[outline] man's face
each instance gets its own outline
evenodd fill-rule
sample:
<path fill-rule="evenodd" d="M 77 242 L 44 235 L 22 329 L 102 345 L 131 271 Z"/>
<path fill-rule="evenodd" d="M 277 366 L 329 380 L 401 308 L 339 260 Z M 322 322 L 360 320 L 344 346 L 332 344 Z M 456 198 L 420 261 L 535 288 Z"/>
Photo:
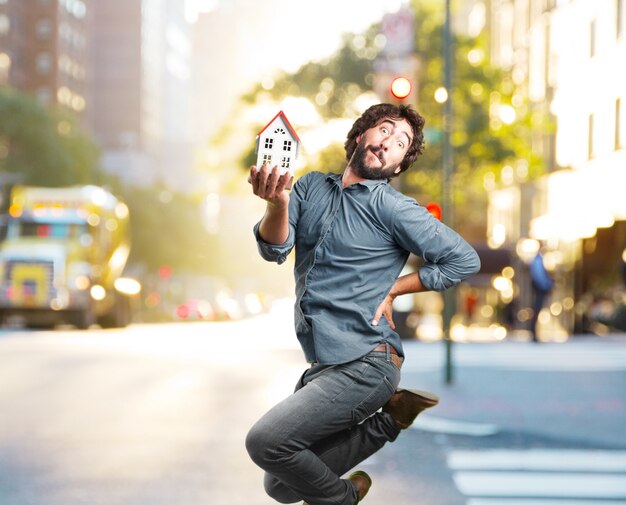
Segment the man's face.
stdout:
<path fill-rule="evenodd" d="M 386 179 L 400 172 L 400 166 L 412 142 L 412 130 L 406 119 L 399 120 L 384 118 L 377 125 L 369 129 L 357 138 L 357 145 L 350 162 L 350 166 L 358 176 L 365 179 L 378 180 Z"/>

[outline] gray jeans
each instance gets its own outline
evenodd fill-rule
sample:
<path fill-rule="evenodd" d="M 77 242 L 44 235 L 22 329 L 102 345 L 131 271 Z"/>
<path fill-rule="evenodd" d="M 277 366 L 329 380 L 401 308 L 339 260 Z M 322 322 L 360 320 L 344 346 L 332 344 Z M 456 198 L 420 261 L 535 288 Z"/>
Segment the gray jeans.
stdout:
<path fill-rule="evenodd" d="M 395 391 L 400 379 L 400 371 L 391 361 L 385 352 L 372 352 L 358 360 L 342 365 L 314 365 L 304 373 L 297 385 L 294 394 L 275 406 L 252 427 L 246 439 L 246 446 L 252 460 L 265 471 L 265 489 L 270 496 L 280 503 L 294 503 L 304 499 L 309 505 L 352 505 L 358 502 L 357 490 L 353 483 L 339 477 L 380 449 L 386 442 L 395 440 L 400 431 L 390 415 L 379 411 Z"/>

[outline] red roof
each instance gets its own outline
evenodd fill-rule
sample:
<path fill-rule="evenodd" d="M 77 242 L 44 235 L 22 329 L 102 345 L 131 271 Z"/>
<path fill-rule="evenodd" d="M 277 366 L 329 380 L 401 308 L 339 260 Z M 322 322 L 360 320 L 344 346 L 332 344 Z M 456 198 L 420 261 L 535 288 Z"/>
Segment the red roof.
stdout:
<path fill-rule="evenodd" d="M 274 117 L 257 135 L 258 138 L 280 115 L 290 132 L 295 138 L 299 142 L 301 142 L 296 132 L 283 112 L 284 111 L 279 111 Z"/>

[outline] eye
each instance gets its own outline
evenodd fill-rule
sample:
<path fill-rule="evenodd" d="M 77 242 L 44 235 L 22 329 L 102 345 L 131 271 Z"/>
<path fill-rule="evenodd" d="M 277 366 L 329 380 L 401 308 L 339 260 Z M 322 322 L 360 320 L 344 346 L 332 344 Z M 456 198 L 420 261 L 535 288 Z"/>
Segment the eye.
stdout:
<path fill-rule="evenodd" d="M 386 126 L 382 126 L 381 128 L 381 132 L 385 134 L 389 133 L 389 131 L 387 127 Z"/>
<path fill-rule="evenodd" d="M 398 145 L 401 149 L 404 149 L 405 145 L 404 142 L 400 141 L 399 140 Z"/>

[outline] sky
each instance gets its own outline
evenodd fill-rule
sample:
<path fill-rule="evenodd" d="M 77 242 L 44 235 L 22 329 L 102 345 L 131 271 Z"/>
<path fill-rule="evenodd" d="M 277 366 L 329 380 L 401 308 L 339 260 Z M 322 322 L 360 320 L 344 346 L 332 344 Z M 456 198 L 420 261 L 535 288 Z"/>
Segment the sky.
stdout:
<path fill-rule="evenodd" d="M 188 18 L 192 23 L 198 12 L 209 12 L 214 24 L 199 24 L 205 45 L 199 54 L 202 64 L 207 67 L 197 105 L 197 109 L 207 111 L 195 119 L 194 131 L 203 139 L 219 130 L 219 125 L 226 120 L 239 96 L 248 91 L 256 84 L 280 71 L 294 72 L 306 62 L 320 60 L 335 53 L 342 43 L 342 35 L 346 33 L 360 33 L 376 22 L 380 21 L 386 12 L 396 12 L 407 0 L 187 0 Z"/>
<path fill-rule="evenodd" d="M 379 21 L 385 13 L 397 11 L 407 0 L 187 0 L 188 18 L 193 20 L 197 11 L 209 11 L 217 9 L 241 9 L 241 6 L 249 6 L 245 12 L 234 13 L 250 31 L 251 39 L 259 42 L 260 47 L 267 48 L 273 44 L 277 48 L 281 40 L 291 41 L 281 46 L 280 51 L 266 51 L 263 57 L 247 63 L 252 66 L 251 73 L 270 70 L 276 68 L 292 72 L 307 61 L 321 59 L 334 53 L 340 45 L 342 33 L 363 31 L 373 23 Z"/>

